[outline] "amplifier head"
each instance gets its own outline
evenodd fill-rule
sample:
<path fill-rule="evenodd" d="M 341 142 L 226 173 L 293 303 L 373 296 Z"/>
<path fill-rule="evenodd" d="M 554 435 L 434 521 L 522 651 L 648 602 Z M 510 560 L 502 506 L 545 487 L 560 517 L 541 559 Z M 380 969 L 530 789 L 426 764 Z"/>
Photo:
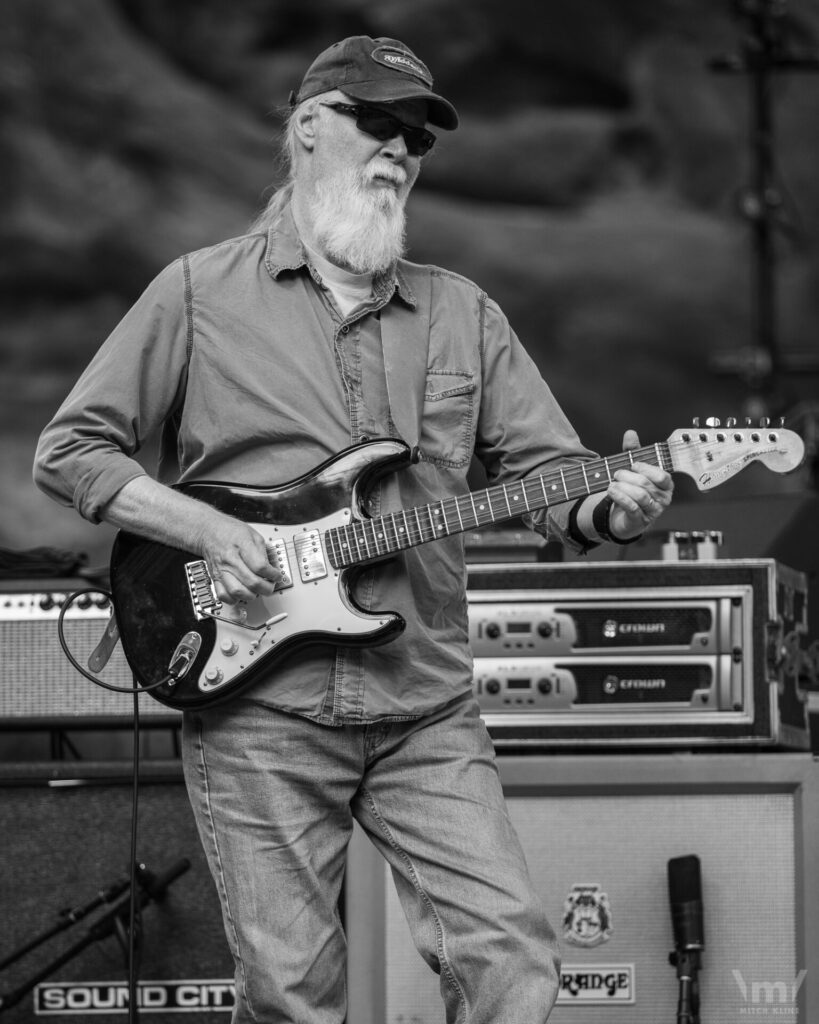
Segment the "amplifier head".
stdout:
<path fill-rule="evenodd" d="M 469 632 L 475 662 L 474 691 L 497 746 L 586 744 L 660 746 L 774 746 L 807 749 L 810 743 L 806 695 L 797 668 L 805 661 L 798 656 L 807 627 L 807 583 L 804 575 L 770 560 L 726 561 L 698 563 L 639 562 L 474 566 L 469 571 Z"/>
<path fill-rule="evenodd" d="M 0 647 L 4 654 L 4 676 L 0 690 L 0 727 L 20 729 L 57 728 L 129 727 L 133 721 L 133 699 L 130 694 L 113 692 L 95 685 L 77 672 L 66 658 L 58 639 L 58 617 L 71 593 L 90 587 L 85 580 L 27 580 L 23 581 L 0 581 Z M 66 644 L 83 667 L 101 638 L 110 618 L 112 606 L 103 592 L 82 594 L 66 613 L 63 621 Z M 135 683 L 119 644 L 99 678 L 110 685 L 131 688 Z M 173 725 L 181 722 L 181 715 L 140 692 L 138 709 L 156 725 Z"/>

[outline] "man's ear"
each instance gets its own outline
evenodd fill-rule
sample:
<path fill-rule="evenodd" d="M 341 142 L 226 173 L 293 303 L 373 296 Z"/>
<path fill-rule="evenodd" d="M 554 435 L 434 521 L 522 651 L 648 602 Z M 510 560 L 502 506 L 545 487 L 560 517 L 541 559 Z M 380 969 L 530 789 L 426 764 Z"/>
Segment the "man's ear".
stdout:
<path fill-rule="evenodd" d="M 311 151 L 315 144 L 315 116 L 318 110 L 318 105 L 313 103 L 304 104 L 295 114 L 294 125 L 295 135 L 304 147 Z"/>

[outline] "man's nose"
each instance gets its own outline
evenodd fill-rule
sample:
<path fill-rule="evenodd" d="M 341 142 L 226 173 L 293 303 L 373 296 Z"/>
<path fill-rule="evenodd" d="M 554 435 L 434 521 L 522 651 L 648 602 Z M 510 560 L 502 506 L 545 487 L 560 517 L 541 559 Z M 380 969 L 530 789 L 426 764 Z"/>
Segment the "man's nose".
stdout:
<path fill-rule="evenodd" d="M 389 139 L 384 141 L 380 153 L 386 158 L 398 163 L 403 162 L 408 157 L 408 150 L 403 134 L 399 131 L 396 135 Z"/>

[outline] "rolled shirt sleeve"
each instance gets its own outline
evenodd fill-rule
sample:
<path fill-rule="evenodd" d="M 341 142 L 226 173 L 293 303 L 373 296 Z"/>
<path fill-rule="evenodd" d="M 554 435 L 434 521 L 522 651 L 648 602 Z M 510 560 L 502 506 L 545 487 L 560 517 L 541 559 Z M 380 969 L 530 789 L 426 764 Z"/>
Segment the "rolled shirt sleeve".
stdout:
<path fill-rule="evenodd" d="M 33 474 L 36 485 L 59 504 L 73 505 L 86 520 L 99 523 L 101 510 L 125 484 L 146 471 L 134 457 L 148 437 L 157 431 L 183 401 L 191 332 L 189 302 L 182 260 L 169 266 L 156 277 L 103 344 L 41 436 L 36 451 Z"/>
<path fill-rule="evenodd" d="M 585 460 L 596 458 L 597 454 L 584 446 L 534 362 L 522 345 L 499 306 L 487 298 L 484 315 L 483 390 L 477 436 L 476 452 L 492 482 L 503 482 L 544 473 Z M 574 551 L 580 551 L 580 545 L 567 533 L 570 502 L 540 510 L 523 517 L 529 526 L 548 537 L 557 539 Z"/>

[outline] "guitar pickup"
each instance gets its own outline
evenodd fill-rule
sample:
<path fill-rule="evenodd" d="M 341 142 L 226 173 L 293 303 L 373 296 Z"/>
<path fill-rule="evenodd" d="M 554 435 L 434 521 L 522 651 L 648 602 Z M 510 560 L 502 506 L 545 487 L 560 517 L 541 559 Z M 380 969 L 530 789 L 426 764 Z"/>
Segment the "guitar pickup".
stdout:
<path fill-rule="evenodd" d="M 215 587 L 205 560 L 198 560 L 184 564 L 191 598 L 195 615 L 198 620 L 206 619 L 221 609 L 222 605 L 216 594 Z"/>
<path fill-rule="evenodd" d="M 327 568 L 321 543 L 319 531 L 311 530 L 294 537 L 294 547 L 300 575 L 302 582 L 306 583 L 327 577 Z"/>
<path fill-rule="evenodd" d="M 286 550 L 286 543 L 284 539 L 267 540 L 268 559 L 272 567 L 278 571 L 281 577 L 281 581 L 276 586 L 276 590 L 280 591 L 293 586 L 292 574 L 289 561 Z"/>

